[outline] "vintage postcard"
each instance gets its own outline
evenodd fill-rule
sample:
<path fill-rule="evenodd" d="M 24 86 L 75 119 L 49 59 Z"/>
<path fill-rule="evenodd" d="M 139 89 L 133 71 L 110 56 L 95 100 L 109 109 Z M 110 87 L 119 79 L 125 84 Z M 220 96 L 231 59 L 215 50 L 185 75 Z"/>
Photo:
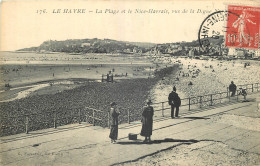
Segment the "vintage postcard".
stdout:
<path fill-rule="evenodd" d="M 2 0 L 0 12 L 0 158 L 0 165 L 34 165 L 59 166 L 70 165 L 81 166 L 132 165 L 179 166 L 194 165 L 198 166 L 219 165 L 244 165 L 249 166 L 260 165 L 260 62 L 259 36 L 260 28 L 260 4 L 258 0 L 237 1 L 189 0 L 185 1 L 171 0 L 143 0 L 139 1 L 89 0 Z"/>

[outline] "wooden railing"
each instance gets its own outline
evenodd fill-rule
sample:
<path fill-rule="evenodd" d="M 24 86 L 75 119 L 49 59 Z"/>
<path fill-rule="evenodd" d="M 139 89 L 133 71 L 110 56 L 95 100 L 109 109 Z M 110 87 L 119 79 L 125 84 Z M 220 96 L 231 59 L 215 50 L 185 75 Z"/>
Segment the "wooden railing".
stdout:
<path fill-rule="evenodd" d="M 91 110 L 92 111 L 92 115 L 88 116 L 86 114 L 88 120 L 89 118 L 93 120 L 92 121 L 93 126 L 95 126 L 95 122 L 96 120 L 101 121 L 102 121 L 102 119 L 95 116 L 96 113 L 99 112 L 103 113 L 103 111 L 96 109 L 88 107 L 84 107 L 87 109 Z"/>
<path fill-rule="evenodd" d="M 181 107 L 187 107 L 187 110 L 191 111 L 192 110 L 191 107 L 193 106 L 197 106 L 197 108 L 201 108 L 205 106 L 211 106 L 215 105 L 217 101 L 220 103 L 225 102 L 225 101 L 229 102 L 231 101 L 231 97 L 230 92 L 228 87 L 226 92 L 222 92 L 200 96 L 195 96 L 181 99 L 182 105 L 181 103 Z M 237 101 L 239 100 L 239 96 L 241 96 L 241 91 L 242 89 L 246 90 L 247 94 L 260 91 L 259 90 L 259 83 L 256 83 L 252 84 L 238 85 L 237 88 L 235 96 Z M 154 103 L 151 105 L 157 108 L 156 111 L 162 111 L 162 116 L 164 116 L 164 111 L 170 109 L 171 109 L 169 103 L 168 105 L 168 101 L 164 101 L 162 102 Z"/>
<path fill-rule="evenodd" d="M 29 133 L 29 131 L 53 127 L 53 128 L 57 128 L 58 125 L 62 125 L 74 123 L 80 123 L 84 120 L 85 122 L 86 118 L 86 109 L 80 108 L 70 108 L 60 107 L 56 110 L 49 111 L 45 111 L 40 113 L 26 113 L 21 115 L 15 116 L 1 116 L 0 120 L 1 128 L 1 136 L 6 134 L 4 133 L 10 132 L 14 134 L 19 133 L 21 133 L 21 129 L 25 131 L 25 133 Z M 22 112 L 26 111 L 30 112 L 25 108 L 21 108 L 20 106 L 19 111 Z M 9 131 L 5 131 L 3 130 L 11 130 Z M 10 131 L 13 130 L 15 131 Z"/>

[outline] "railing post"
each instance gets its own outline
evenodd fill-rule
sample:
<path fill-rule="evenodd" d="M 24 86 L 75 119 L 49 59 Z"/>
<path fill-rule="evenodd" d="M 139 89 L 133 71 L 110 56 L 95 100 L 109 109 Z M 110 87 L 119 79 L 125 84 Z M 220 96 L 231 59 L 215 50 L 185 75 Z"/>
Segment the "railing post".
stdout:
<path fill-rule="evenodd" d="M 210 106 L 214 105 L 213 104 L 213 95 L 211 93 L 210 98 Z"/>
<path fill-rule="evenodd" d="M 25 128 L 26 127 L 25 129 L 27 130 L 25 131 L 27 135 L 29 132 L 29 119 L 27 114 L 25 120 L 25 126 L 26 124 Z"/>
<path fill-rule="evenodd" d="M 78 114 L 79 118 L 78 116 L 79 120 L 78 118 L 79 124 L 81 124 L 81 118 L 80 120 L 81 116 L 81 110 L 79 108 L 79 116 Z"/>
<path fill-rule="evenodd" d="M 254 84 L 252 84 L 252 92 L 254 92 L 254 86 L 253 88 Z"/>
<path fill-rule="evenodd" d="M 200 97 L 200 109 L 202 106 L 202 96 L 198 96 Z"/>
<path fill-rule="evenodd" d="M 108 110 L 108 119 L 107 117 L 108 123 L 108 128 L 110 128 L 110 112 Z"/>
<path fill-rule="evenodd" d="M 229 88 L 227 86 L 227 97 L 231 96 L 229 94 Z"/>
<path fill-rule="evenodd" d="M 93 126 L 95 126 L 95 110 L 93 108 L 93 116 L 92 114 L 93 122 Z"/>
<path fill-rule="evenodd" d="M 54 113 L 54 128 L 57 128 L 56 119 L 57 119 L 57 115 L 56 111 L 52 112 Z"/>
<path fill-rule="evenodd" d="M 191 103 L 190 105 L 191 98 L 190 97 L 188 98 L 189 102 L 188 100 L 189 104 L 189 112 L 190 110 Z"/>
<path fill-rule="evenodd" d="M 239 98 L 239 91 L 237 89 L 237 102 Z"/>
<path fill-rule="evenodd" d="M 86 122 L 89 123 L 90 123 L 89 118 L 88 111 L 89 113 L 88 109 L 89 110 L 86 106 L 85 109 L 85 115 L 84 115 L 86 119 Z"/>
<path fill-rule="evenodd" d="M 258 83 L 256 83 L 257 86 L 256 87 L 258 93 Z"/>
<path fill-rule="evenodd" d="M 130 125 L 130 110 L 128 108 L 128 122 Z"/>
<path fill-rule="evenodd" d="M 162 102 L 162 115 L 164 118 L 164 102 Z"/>
<path fill-rule="evenodd" d="M 227 98 L 229 99 L 229 103 L 231 98 L 230 97 L 230 92 L 228 86 L 227 89 Z"/>

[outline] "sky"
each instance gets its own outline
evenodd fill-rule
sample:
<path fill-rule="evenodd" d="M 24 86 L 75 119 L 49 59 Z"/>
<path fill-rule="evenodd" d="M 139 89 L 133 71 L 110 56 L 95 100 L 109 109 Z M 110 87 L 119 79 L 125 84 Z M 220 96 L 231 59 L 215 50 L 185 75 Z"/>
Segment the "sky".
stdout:
<path fill-rule="evenodd" d="M 227 5 L 224 1 L 169 1 L 129 1 L 110 1 L 112 0 L 94 1 L 91 0 L 85 1 L 44 0 L 22 0 L 18 1 L 12 0 L 1 2 L 1 26 L 0 51 L 11 51 L 23 48 L 38 46 L 43 42 L 49 40 L 83 39 L 86 38 L 106 38 L 124 41 L 160 43 L 167 43 L 183 41 L 190 41 L 198 39 L 198 31 L 203 20 L 210 14 L 216 10 L 225 10 Z M 165 13 L 136 13 L 135 10 L 150 10 L 148 9 L 169 11 Z M 80 9 L 86 13 L 73 13 L 73 9 Z M 71 9 L 71 13 L 63 13 L 67 9 Z M 60 9 L 61 13 L 55 13 Z M 130 9 L 133 13 L 127 13 Z M 194 13 L 190 12 L 194 9 Z M 183 12 L 185 8 L 186 12 Z M 256 1 L 251 2 L 255 3 Z"/>

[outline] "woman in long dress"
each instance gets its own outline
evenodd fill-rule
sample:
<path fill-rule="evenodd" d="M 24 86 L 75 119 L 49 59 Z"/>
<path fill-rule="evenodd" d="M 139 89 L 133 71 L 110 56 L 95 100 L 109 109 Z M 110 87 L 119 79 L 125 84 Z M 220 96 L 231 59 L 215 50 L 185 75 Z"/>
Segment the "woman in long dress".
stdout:
<path fill-rule="evenodd" d="M 153 125 L 153 120 L 154 110 L 152 106 L 150 106 L 152 102 L 150 101 L 152 100 L 148 100 L 147 103 L 147 107 L 146 105 L 143 109 L 142 118 L 142 125 L 141 136 L 144 136 L 145 138 L 144 142 L 151 142 L 151 138 Z"/>
<path fill-rule="evenodd" d="M 118 135 L 118 120 L 119 112 L 117 106 L 118 105 L 114 102 L 111 103 L 110 116 L 110 120 L 111 118 L 110 125 L 110 133 L 109 138 L 111 138 L 111 143 L 115 143 L 117 139 Z"/>
<path fill-rule="evenodd" d="M 249 27 L 248 23 L 251 23 L 255 25 L 256 23 L 250 20 L 249 18 L 252 17 L 256 17 L 253 15 L 249 14 L 247 10 L 245 9 L 243 9 L 242 13 L 238 18 L 232 25 L 234 28 L 238 28 L 238 33 L 239 37 L 238 35 L 239 42 L 240 44 L 238 45 L 242 46 L 243 43 L 248 44 L 250 42 L 249 39 L 250 33 L 248 27 Z"/>

